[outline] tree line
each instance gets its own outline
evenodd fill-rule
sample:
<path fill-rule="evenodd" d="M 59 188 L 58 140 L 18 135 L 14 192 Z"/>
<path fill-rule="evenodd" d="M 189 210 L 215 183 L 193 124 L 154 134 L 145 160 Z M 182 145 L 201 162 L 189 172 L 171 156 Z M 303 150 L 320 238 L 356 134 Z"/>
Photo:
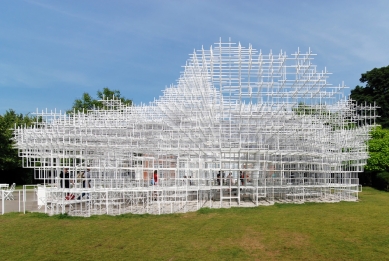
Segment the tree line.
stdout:
<path fill-rule="evenodd" d="M 389 191 L 389 66 L 385 66 L 387 67 L 375 68 L 362 74 L 360 80 L 363 85 L 359 85 L 351 91 L 350 97 L 358 104 L 372 104 L 375 102 L 378 107 L 377 112 L 379 116 L 376 121 L 380 126 L 373 129 L 371 133 L 371 138 L 368 142 L 369 148 L 369 158 L 364 172 L 359 175 L 361 185 L 367 185 L 384 190 Z"/>
<path fill-rule="evenodd" d="M 375 103 L 378 107 L 377 112 L 379 116 L 375 122 L 381 126 L 375 127 L 371 132 L 371 138 L 368 142 L 369 148 L 369 158 L 365 167 L 365 171 L 359 175 L 361 185 L 362 184 L 389 191 L 389 66 L 379 68 L 375 68 L 362 74 L 360 79 L 361 85 L 357 85 L 355 89 L 351 90 L 350 98 L 354 100 L 356 104 L 371 104 Z M 15 182 L 21 184 L 30 184 L 34 182 L 33 175 L 33 170 L 22 168 L 21 161 L 16 150 L 13 145 L 13 127 L 22 125 L 29 126 L 40 119 L 28 115 L 19 114 L 11 109 L 0 115 L 0 183 L 10 183 Z M 76 113 L 80 111 L 86 112 L 94 108 L 104 109 L 104 105 L 101 100 L 114 98 L 119 100 L 124 104 L 131 106 L 133 101 L 121 96 L 120 90 L 112 90 L 106 87 L 101 91 L 97 91 L 97 99 L 93 98 L 89 93 L 83 93 L 80 99 L 75 100 L 71 109 L 66 112 L 69 114 Z M 311 109 L 300 103 L 296 113 Z"/>

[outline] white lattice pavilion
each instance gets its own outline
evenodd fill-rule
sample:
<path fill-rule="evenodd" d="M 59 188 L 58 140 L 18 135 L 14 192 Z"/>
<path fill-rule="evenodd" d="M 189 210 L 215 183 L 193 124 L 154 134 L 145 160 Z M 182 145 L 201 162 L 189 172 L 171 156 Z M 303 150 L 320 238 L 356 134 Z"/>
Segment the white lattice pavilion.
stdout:
<path fill-rule="evenodd" d="M 298 52 L 288 55 L 283 52 L 265 54 L 251 47 L 245 48 L 239 44 L 218 42 L 208 50 L 203 49 L 195 51 L 189 58 L 177 83 L 164 90 L 163 95 L 150 104 L 129 107 L 121 104 L 119 100 L 104 100 L 107 109 L 67 115 L 60 112 L 46 111 L 36 113 L 44 121 L 31 128 L 19 128 L 15 130 L 16 145 L 26 167 L 35 169 L 36 179 L 42 180 L 44 185 L 39 188 L 38 203 L 50 214 L 67 212 L 72 215 L 90 216 L 96 214 L 149 213 L 155 214 L 193 211 L 203 207 L 253 206 L 272 203 L 276 201 L 296 203 L 311 201 L 319 202 L 349 200 L 357 200 L 360 189 L 357 173 L 362 171 L 368 157 L 366 144 L 371 127 L 375 125 L 375 106 L 357 106 L 343 96 L 345 85 L 333 86 L 327 82 L 329 72 L 316 70 L 311 51 L 304 53 Z M 75 185 L 71 188 L 59 188 L 59 172 L 68 167 Z M 91 167 L 91 188 L 82 188 L 76 181 L 76 174 L 84 170 Z M 152 186 L 150 182 L 154 170 L 158 170 L 158 184 Z M 77 198 L 69 200 L 64 199 L 67 193 L 73 193 Z M 84 192 L 84 197 L 77 199 Z"/>

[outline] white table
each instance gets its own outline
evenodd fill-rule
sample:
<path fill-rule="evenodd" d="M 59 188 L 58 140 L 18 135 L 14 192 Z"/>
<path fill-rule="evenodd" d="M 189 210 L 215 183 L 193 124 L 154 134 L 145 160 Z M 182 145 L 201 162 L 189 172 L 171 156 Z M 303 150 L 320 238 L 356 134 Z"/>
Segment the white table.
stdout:
<path fill-rule="evenodd" d="M 9 185 L 10 184 L 0 184 L 0 188 L 1 190 L 6 189 L 8 189 Z"/>

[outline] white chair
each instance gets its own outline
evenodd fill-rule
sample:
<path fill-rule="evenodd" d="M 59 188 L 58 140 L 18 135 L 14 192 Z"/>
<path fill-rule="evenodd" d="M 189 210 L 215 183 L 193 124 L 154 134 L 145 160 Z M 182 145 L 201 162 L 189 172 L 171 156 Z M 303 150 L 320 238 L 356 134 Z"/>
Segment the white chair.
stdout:
<path fill-rule="evenodd" d="M 4 191 L 4 199 L 7 200 L 14 200 L 13 192 L 15 189 L 16 184 L 14 182 L 9 189 L 5 190 Z"/>

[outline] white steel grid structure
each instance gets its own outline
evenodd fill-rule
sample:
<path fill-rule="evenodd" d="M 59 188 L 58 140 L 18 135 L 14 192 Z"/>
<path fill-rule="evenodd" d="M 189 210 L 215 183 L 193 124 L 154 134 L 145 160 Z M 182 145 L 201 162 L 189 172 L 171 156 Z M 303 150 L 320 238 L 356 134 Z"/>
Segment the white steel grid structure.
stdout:
<path fill-rule="evenodd" d="M 118 100 L 104 100 L 106 109 L 75 113 L 68 115 L 54 111 L 36 112 L 37 117 L 44 120 L 29 128 L 16 128 L 15 133 L 16 145 L 23 160 L 24 167 L 35 168 L 36 178 L 44 181 L 40 189 L 38 203 L 50 214 L 65 213 L 84 216 L 99 214 L 146 213 L 157 214 L 193 211 L 205 207 L 254 206 L 279 202 L 300 203 L 310 201 L 320 202 L 350 200 L 357 200 L 360 189 L 357 173 L 362 171 L 368 157 L 366 143 L 371 129 L 375 124 L 375 105 L 358 106 L 343 97 L 344 85 L 334 86 L 327 83 L 328 71 L 318 71 L 312 62 L 314 54 L 297 52 L 289 56 L 285 52 L 265 54 L 250 47 L 244 48 L 240 44 L 219 42 L 208 50 L 203 49 L 196 51 L 190 56 L 176 85 L 172 85 L 163 91 L 163 95 L 148 105 L 126 107 Z M 83 188 L 76 175 L 87 168 L 91 169 L 91 188 Z M 70 168 L 70 179 L 74 186 L 70 188 L 61 188 L 59 174 L 65 168 Z M 158 183 L 151 185 L 154 170 L 158 170 Z M 75 194 L 75 199 L 64 199 L 68 193 Z"/>

